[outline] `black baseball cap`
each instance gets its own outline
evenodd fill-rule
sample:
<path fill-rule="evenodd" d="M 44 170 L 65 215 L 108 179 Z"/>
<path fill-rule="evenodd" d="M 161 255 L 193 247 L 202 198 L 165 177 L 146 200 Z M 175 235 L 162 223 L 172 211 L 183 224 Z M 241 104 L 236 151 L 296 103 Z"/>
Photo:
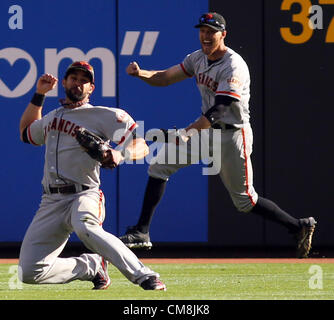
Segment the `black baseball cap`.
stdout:
<path fill-rule="evenodd" d="M 195 25 L 195 28 L 199 28 L 203 26 L 207 26 L 212 28 L 218 31 L 222 31 L 226 30 L 226 21 L 223 16 L 215 12 L 210 12 L 202 15 L 199 19 L 199 24 Z"/>
<path fill-rule="evenodd" d="M 88 62 L 84 61 L 76 61 L 69 65 L 69 66 L 66 71 L 64 79 L 65 78 L 72 72 L 76 70 L 81 70 L 86 72 L 89 77 L 91 82 L 94 83 L 94 70 L 93 68 Z"/>

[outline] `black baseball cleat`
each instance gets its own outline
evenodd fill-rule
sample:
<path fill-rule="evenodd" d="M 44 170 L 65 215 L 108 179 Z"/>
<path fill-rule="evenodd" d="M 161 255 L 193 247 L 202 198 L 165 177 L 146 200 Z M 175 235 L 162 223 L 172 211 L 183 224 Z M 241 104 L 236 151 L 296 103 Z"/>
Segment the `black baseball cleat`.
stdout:
<path fill-rule="evenodd" d="M 161 290 L 165 291 L 167 290 L 166 286 L 159 278 L 155 276 L 152 276 L 147 279 L 148 280 L 143 281 L 140 285 L 144 290 Z"/>
<path fill-rule="evenodd" d="M 296 254 L 297 258 L 307 258 L 309 254 L 311 247 L 312 241 L 312 237 L 317 223 L 315 219 L 312 217 L 307 218 L 299 219 L 301 227 L 300 231 L 296 234 L 297 246 L 297 250 Z"/>
<path fill-rule="evenodd" d="M 139 248 L 148 250 L 152 248 L 152 242 L 151 244 L 149 233 L 143 233 L 139 231 L 136 227 L 137 226 L 131 226 L 133 227 L 128 227 L 126 234 L 118 238 L 128 247 L 128 248 L 133 249 Z"/>
<path fill-rule="evenodd" d="M 108 262 L 102 257 L 101 262 L 101 264 L 100 268 L 95 276 L 92 281 L 94 285 L 93 290 L 104 290 L 108 288 L 110 286 L 111 282 L 110 278 L 108 274 Z"/>

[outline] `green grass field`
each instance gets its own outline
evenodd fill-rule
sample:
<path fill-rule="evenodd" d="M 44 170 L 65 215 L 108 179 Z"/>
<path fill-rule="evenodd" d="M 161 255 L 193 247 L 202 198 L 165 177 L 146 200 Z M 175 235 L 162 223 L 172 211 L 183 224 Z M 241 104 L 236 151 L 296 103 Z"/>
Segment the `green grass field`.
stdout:
<path fill-rule="evenodd" d="M 110 264 L 109 271 L 113 284 L 105 291 L 92 291 L 92 282 L 74 281 L 68 284 L 58 285 L 29 285 L 18 282 L 15 273 L 15 266 L 11 264 L 0 264 L 0 300 L 143 300 L 306 300 L 334 300 L 334 264 L 316 264 L 315 271 L 309 268 L 315 264 L 301 263 L 263 263 L 237 264 L 227 263 L 197 264 L 193 263 L 181 264 L 160 264 L 148 264 L 152 269 L 160 273 L 162 279 L 167 285 L 167 292 L 144 291 L 138 286 L 131 283 L 114 267 Z"/>

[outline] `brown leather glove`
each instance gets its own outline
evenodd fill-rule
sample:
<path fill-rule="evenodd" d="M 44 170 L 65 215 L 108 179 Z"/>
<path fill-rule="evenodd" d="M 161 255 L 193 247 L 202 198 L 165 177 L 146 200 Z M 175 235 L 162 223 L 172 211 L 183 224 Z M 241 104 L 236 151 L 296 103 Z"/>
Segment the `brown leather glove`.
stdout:
<path fill-rule="evenodd" d="M 95 134 L 84 128 L 80 128 L 76 131 L 76 135 L 75 137 L 78 142 L 83 149 L 94 159 L 100 162 L 102 167 L 105 168 L 113 169 L 118 165 L 114 160 L 113 154 L 113 150 L 106 141 L 105 141 L 100 137 Z"/>

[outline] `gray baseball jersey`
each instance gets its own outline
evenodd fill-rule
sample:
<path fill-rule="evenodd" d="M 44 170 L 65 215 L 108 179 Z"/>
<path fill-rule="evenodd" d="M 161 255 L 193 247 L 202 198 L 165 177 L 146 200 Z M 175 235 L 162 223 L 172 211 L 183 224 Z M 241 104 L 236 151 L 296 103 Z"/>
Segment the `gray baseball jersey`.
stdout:
<path fill-rule="evenodd" d="M 250 78 L 248 66 L 241 56 L 231 49 L 227 47 L 227 51 L 221 59 L 209 65 L 207 57 L 200 49 L 188 55 L 180 65 L 183 70 L 189 77 L 196 76 L 196 82 L 202 98 L 202 112 L 205 113 L 215 104 L 215 99 L 216 95 L 223 95 L 230 96 L 238 100 L 238 103 L 226 108 L 226 110 L 220 120 L 221 122 L 234 125 L 237 127 L 242 127 L 244 123 L 248 123 L 250 118 L 249 111 L 250 87 Z"/>
<path fill-rule="evenodd" d="M 90 157 L 80 146 L 74 138 L 75 132 L 78 128 L 83 127 L 104 138 L 105 141 L 110 140 L 119 144 L 124 143 L 125 140 L 137 126 L 133 119 L 122 109 L 111 108 L 87 104 L 75 109 L 58 108 L 52 111 L 41 119 L 33 122 L 28 128 L 28 138 L 30 142 L 35 145 L 46 145 L 43 185 L 46 189 L 50 185 L 55 185 L 71 183 L 75 183 L 87 186 L 91 188 L 100 186 L 100 166 L 98 162 Z M 73 165 L 73 159 L 75 159 L 75 165 Z"/>
<path fill-rule="evenodd" d="M 95 107 L 89 104 L 72 109 L 61 107 L 52 111 L 39 120 L 34 121 L 27 129 L 27 138 L 30 143 L 36 145 L 46 144 L 44 174 L 42 182 L 44 190 L 41 203 L 26 233 L 21 247 L 19 263 L 21 276 L 24 282 L 33 283 L 64 283 L 76 280 L 92 280 L 100 267 L 101 256 L 117 267 L 124 276 L 134 283 L 139 284 L 151 275 L 160 276 L 141 263 L 135 254 L 122 243 L 118 238 L 104 230 L 102 226 L 105 215 L 105 206 L 103 192 L 99 190 L 100 180 L 99 176 L 100 164 L 89 156 L 80 146 L 74 137 L 76 129 L 83 127 L 102 137 L 107 141 L 109 140 L 121 145 L 125 142 L 137 125 L 134 121 L 124 110 L 99 106 Z M 80 239 L 94 254 L 84 254 L 79 257 L 65 258 L 58 258 L 70 235 L 74 231 Z M 77 192 L 68 194 L 52 193 L 51 188 L 75 185 Z"/>
<path fill-rule="evenodd" d="M 215 99 L 217 95 L 224 95 L 232 97 L 238 101 L 228 106 L 224 106 L 224 110 L 218 122 L 222 128 L 217 136 L 209 133 L 213 129 L 201 130 L 200 136 L 192 136 L 186 148 L 181 148 L 172 144 L 167 144 L 152 161 L 148 171 L 150 176 L 166 180 L 179 169 L 194 163 L 191 159 L 207 160 L 206 156 L 211 154 L 215 174 L 219 173 L 221 178 L 231 197 L 234 204 L 239 211 L 249 212 L 257 202 L 258 196 L 253 186 L 253 174 L 250 156 L 252 152 L 253 135 L 249 120 L 250 78 L 248 67 L 242 57 L 229 47 L 222 58 L 210 64 L 205 54 L 200 49 L 186 56 L 180 66 L 184 73 L 190 77 L 195 77 L 202 99 L 201 109 L 203 114 L 215 105 Z M 186 163 L 166 163 L 166 153 L 179 154 L 179 158 L 191 160 Z M 226 129 L 225 124 L 233 125 L 235 129 Z M 193 147 L 196 145 L 202 148 Z"/>

